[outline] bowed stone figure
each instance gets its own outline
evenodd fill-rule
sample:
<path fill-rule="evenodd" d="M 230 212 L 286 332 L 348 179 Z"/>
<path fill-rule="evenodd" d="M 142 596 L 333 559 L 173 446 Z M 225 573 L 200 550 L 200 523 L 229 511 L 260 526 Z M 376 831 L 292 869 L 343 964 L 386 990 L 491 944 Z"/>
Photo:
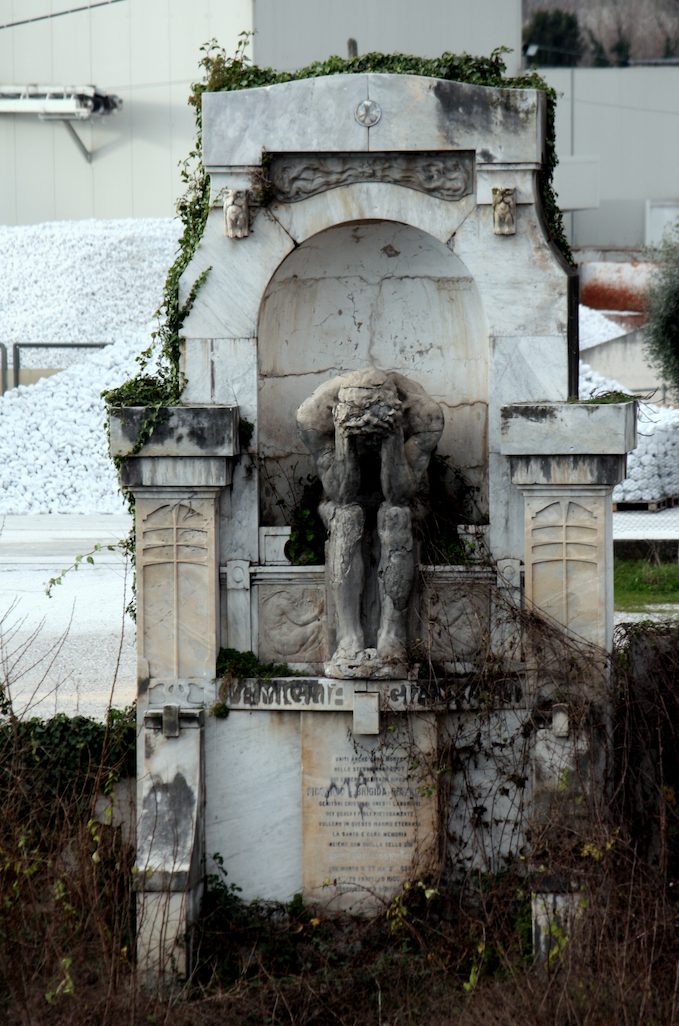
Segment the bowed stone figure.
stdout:
<path fill-rule="evenodd" d="M 407 613 L 415 575 L 415 553 L 411 508 L 444 425 L 441 407 L 425 393 L 421 386 L 400 374 L 369 367 L 337 377 L 319 387 L 296 411 L 302 440 L 312 455 L 325 495 L 318 510 L 329 533 L 328 580 L 334 601 L 338 624 L 338 645 L 330 662 L 325 665 L 325 675 L 337 678 L 401 678 L 406 676 Z M 365 581 L 364 534 L 375 517 L 380 550 L 377 578 L 380 611 L 376 648 L 366 648 L 361 608 Z"/>

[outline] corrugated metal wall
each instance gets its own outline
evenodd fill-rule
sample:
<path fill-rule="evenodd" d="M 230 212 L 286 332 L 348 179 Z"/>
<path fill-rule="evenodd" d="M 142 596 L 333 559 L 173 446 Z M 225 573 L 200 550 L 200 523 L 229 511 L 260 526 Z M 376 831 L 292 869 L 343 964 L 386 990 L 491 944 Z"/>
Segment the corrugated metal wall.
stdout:
<path fill-rule="evenodd" d="M 214 35 L 229 52 L 234 51 L 239 33 L 252 27 L 251 0 L 122 0 L 118 3 L 0 30 L 0 80 L 4 83 L 95 84 L 119 95 L 125 101 L 122 112 L 104 119 L 74 126 L 87 147 L 95 153 L 89 165 L 62 123 L 40 123 L 35 115 L 0 115 L 0 224 L 22 224 L 64 219 L 170 216 L 182 189 L 177 164 L 191 150 L 195 133 L 193 109 L 187 105 L 190 83 L 198 78 L 199 47 Z M 0 25 L 82 6 L 89 0 L 0 0 Z"/>
<path fill-rule="evenodd" d="M 557 154 L 562 155 L 599 155 L 600 208 L 573 213 L 569 232 L 572 244 L 581 247 L 635 247 L 644 245 L 646 201 L 679 199 L 679 67 L 643 67 L 576 69 L 539 69 L 559 94 L 556 122 Z"/>

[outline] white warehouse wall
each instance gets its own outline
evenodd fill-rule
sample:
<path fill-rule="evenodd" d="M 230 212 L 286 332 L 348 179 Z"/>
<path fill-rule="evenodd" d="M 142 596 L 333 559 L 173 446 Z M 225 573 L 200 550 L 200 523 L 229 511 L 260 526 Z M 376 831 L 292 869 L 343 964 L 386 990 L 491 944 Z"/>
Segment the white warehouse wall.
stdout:
<path fill-rule="evenodd" d="M 194 109 L 187 104 L 191 83 L 199 78 L 200 46 L 214 36 L 230 53 L 235 50 L 239 33 L 252 28 L 252 0 L 121 0 L 117 3 L 0 30 L 0 79 L 3 84 L 96 85 L 123 98 L 122 112 L 90 122 L 76 123 L 74 127 L 93 156 L 89 165 L 62 122 L 41 123 L 35 115 L 0 115 L 0 223 L 11 225 L 70 219 L 172 216 L 176 198 L 183 192 L 178 163 L 188 155 L 195 138 Z M 83 6 L 89 0 L 0 0 L 0 25 Z"/>
<path fill-rule="evenodd" d="M 356 38 L 359 54 L 375 51 L 387 53 L 397 51 L 418 56 L 435 57 L 446 51 L 486 56 L 495 48 L 502 45 L 512 48 L 514 53 L 504 55 L 509 74 L 516 74 L 521 65 L 522 0 L 418 0 L 337 0 L 253 0 L 255 34 L 252 52 L 257 63 L 283 70 L 291 70 L 335 54 L 347 57 L 347 38 Z"/>
<path fill-rule="evenodd" d="M 558 156 L 599 156 L 599 209 L 577 211 L 567 217 L 566 224 L 571 244 L 578 247 L 639 247 L 645 244 L 646 200 L 679 200 L 679 66 L 639 66 L 630 68 L 574 69 L 539 68 L 540 72 L 559 94 L 556 116 L 556 147 Z"/>

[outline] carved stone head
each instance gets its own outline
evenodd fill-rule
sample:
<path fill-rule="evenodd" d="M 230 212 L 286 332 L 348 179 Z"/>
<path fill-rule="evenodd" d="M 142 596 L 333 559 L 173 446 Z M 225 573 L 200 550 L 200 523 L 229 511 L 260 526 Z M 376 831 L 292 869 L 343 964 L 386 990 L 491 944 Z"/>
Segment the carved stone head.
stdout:
<path fill-rule="evenodd" d="M 386 373 L 373 367 L 367 367 L 346 375 L 338 393 L 338 401 L 333 412 L 336 425 L 341 426 L 350 433 L 374 436 L 384 436 L 393 429 L 393 424 L 400 419 L 402 407 L 393 379 Z"/>
<path fill-rule="evenodd" d="M 225 190 L 224 197 L 224 206 L 226 207 L 234 205 L 244 207 L 247 201 L 247 190 L 239 189 L 234 190 Z"/>

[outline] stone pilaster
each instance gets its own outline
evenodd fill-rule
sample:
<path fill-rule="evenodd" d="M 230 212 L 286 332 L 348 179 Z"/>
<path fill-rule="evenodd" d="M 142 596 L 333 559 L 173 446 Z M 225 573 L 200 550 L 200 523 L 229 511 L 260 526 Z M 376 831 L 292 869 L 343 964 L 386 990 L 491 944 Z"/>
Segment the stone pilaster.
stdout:
<path fill-rule="evenodd" d="M 613 638 L 613 565 L 612 490 L 625 476 L 626 453 L 636 446 L 636 402 L 618 403 L 526 403 L 502 408 L 502 454 L 509 459 L 511 482 L 524 496 L 524 555 L 526 603 L 548 615 L 573 634 L 610 652 Z"/>
<path fill-rule="evenodd" d="M 138 675 L 137 827 L 137 958 L 142 979 L 157 983 L 173 966 L 186 973 L 191 965 L 190 927 L 199 912 L 204 877 L 204 709 L 214 703 L 214 682 L 220 637 L 218 524 L 220 495 L 231 479 L 231 459 L 213 452 L 221 446 L 204 444 L 205 456 L 181 455 L 187 449 L 185 436 L 176 441 L 168 427 L 154 445 L 163 455 L 149 456 L 150 444 L 122 465 L 121 479 L 135 495 Z M 209 412 L 203 408 L 196 418 L 209 435 Z"/>

